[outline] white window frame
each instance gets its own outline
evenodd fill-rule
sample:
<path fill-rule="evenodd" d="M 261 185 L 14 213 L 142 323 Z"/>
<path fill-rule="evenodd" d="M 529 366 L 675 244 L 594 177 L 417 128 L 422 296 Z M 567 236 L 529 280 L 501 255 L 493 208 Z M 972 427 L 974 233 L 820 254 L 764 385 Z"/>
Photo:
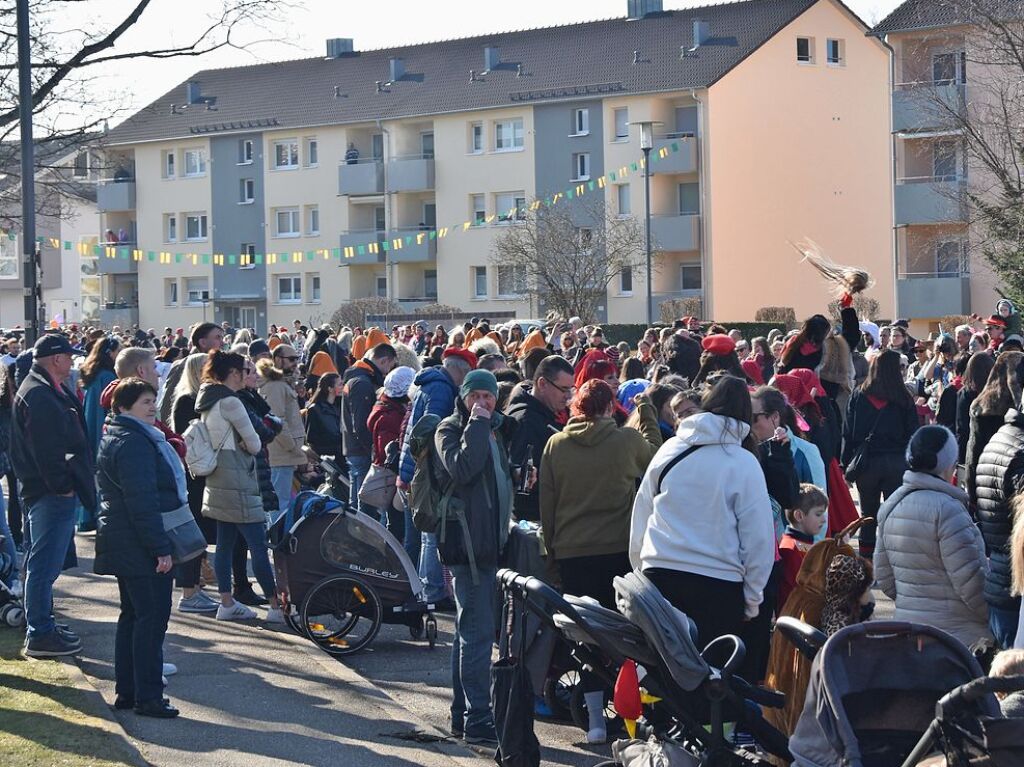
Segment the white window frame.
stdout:
<path fill-rule="evenodd" d="M 808 66 L 813 66 L 815 63 L 815 38 L 801 35 L 796 38 L 797 42 L 797 49 L 796 60 L 799 65 Z M 807 58 L 800 58 L 799 45 L 801 40 L 806 40 L 808 45 L 808 53 Z"/>
<path fill-rule="evenodd" d="M 162 178 L 167 179 L 172 179 L 176 178 L 176 154 L 175 150 L 165 150 L 162 154 Z"/>
<path fill-rule="evenodd" d="M 311 168 L 318 167 L 318 138 L 314 136 L 304 138 L 304 156 L 306 167 Z"/>
<path fill-rule="evenodd" d="M 633 296 L 633 280 L 634 276 L 631 267 L 623 267 L 620 271 L 618 276 L 619 280 L 619 286 L 618 294 L 621 296 Z M 624 285 L 624 277 L 628 274 L 629 276 L 629 285 L 628 290 Z"/>
<path fill-rule="evenodd" d="M 494 153 L 523 151 L 525 146 L 524 137 L 524 124 L 522 118 L 511 118 L 502 120 L 495 120 L 494 125 Z M 505 134 L 507 130 L 508 135 L 506 140 Z"/>
<path fill-rule="evenodd" d="M 572 154 L 573 169 L 573 174 L 572 181 L 586 181 L 590 180 L 591 162 L 591 157 L 590 152 L 580 152 Z"/>
<path fill-rule="evenodd" d="M 488 298 L 489 291 L 488 288 L 488 275 L 486 266 L 474 266 L 471 271 L 472 279 L 473 300 L 483 300 Z M 479 281 L 482 276 L 483 280 L 483 292 L 480 291 L 480 286 Z"/>
<path fill-rule="evenodd" d="M 251 139 L 242 139 L 239 143 L 239 158 L 236 164 L 241 166 L 244 165 L 251 165 L 254 161 L 254 141 Z"/>
<path fill-rule="evenodd" d="M 500 192 L 495 194 L 495 225 L 510 225 L 516 222 L 525 220 L 526 214 L 526 201 L 525 192 L 520 191 Z M 512 218 L 507 212 L 513 208 L 517 210 Z"/>
<path fill-rule="evenodd" d="M 470 123 L 469 130 L 469 154 L 479 155 L 484 153 L 486 140 L 485 138 L 484 123 L 479 121 Z"/>
<path fill-rule="evenodd" d="M 185 222 L 185 241 L 190 242 L 198 242 L 207 240 L 209 232 L 208 227 L 208 217 L 205 212 L 197 211 L 192 212 L 188 212 L 184 214 Z M 199 232 L 198 236 L 190 237 L 189 232 L 190 219 L 195 219 Z"/>
<path fill-rule="evenodd" d="M 482 194 L 470 194 L 471 226 L 485 226 L 487 215 L 486 208 L 486 195 Z"/>
<path fill-rule="evenodd" d="M 206 294 L 205 302 L 209 302 L 209 281 L 208 277 L 185 277 L 185 284 L 186 303 L 190 306 L 195 306 L 202 305 L 204 301 L 203 294 Z M 189 286 L 193 282 L 205 285 L 205 287 L 193 288 Z M 197 294 L 194 299 L 193 294 Z"/>
<path fill-rule="evenodd" d="M 826 62 L 828 66 L 835 67 L 841 67 L 845 65 L 845 40 L 836 38 L 826 38 Z M 836 51 L 836 55 L 833 59 L 833 45 L 835 45 Z"/>
<path fill-rule="evenodd" d="M 308 283 L 306 294 L 307 295 L 306 302 L 312 304 L 321 304 L 321 278 L 320 273 L 312 273 L 305 275 Z"/>
<path fill-rule="evenodd" d="M 273 170 L 286 171 L 299 169 L 299 141 L 295 138 L 281 139 L 272 141 L 273 151 Z M 283 164 L 279 164 L 279 149 L 285 148 L 286 156 L 290 162 Z"/>
<path fill-rule="evenodd" d="M 284 207 L 274 209 L 274 236 L 278 238 L 296 238 L 302 236 L 302 229 L 301 212 L 298 207 Z M 290 227 L 287 231 L 282 231 L 280 226 L 281 222 L 281 215 L 288 215 Z"/>
<path fill-rule="evenodd" d="M 179 289 L 178 278 L 164 278 L 164 306 L 177 306 L 179 301 Z"/>
<path fill-rule="evenodd" d="M 177 218 L 176 214 L 173 213 L 164 215 L 164 228 L 165 242 L 174 243 L 178 241 L 177 236 Z"/>
<path fill-rule="evenodd" d="M 240 180 L 240 196 L 239 205 L 249 205 L 255 202 L 255 178 L 244 178 Z"/>
<path fill-rule="evenodd" d="M 575 108 L 573 111 L 573 121 L 572 125 L 573 131 L 571 136 L 576 137 L 586 136 L 590 134 L 589 125 L 589 108 Z"/>
<path fill-rule="evenodd" d="M 244 270 L 255 269 L 255 264 L 252 258 L 256 253 L 256 246 L 252 243 L 242 243 L 239 250 L 241 256 L 246 256 L 247 254 L 250 258 L 249 263 L 241 263 L 241 258 L 240 260 L 239 269 Z"/>
<path fill-rule="evenodd" d="M 630 183 L 616 184 L 616 209 L 618 217 L 626 218 L 632 215 Z M 623 209 L 623 199 L 626 203 L 624 211 Z"/>
<path fill-rule="evenodd" d="M 302 275 L 295 273 L 275 274 L 275 295 L 276 303 L 281 304 L 298 304 L 302 302 Z M 289 282 L 289 291 L 282 291 L 282 282 Z"/>
<path fill-rule="evenodd" d="M 197 178 L 204 177 L 207 172 L 207 164 L 206 149 L 200 148 L 183 149 L 184 167 L 185 171 L 184 178 Z M 198 157 L 197 170 L 190 171 L 190 158 L 195 158 Z"/>
<path fill-rule="evenodd" d="M 496 297 L 500 299 L 507 299 L 518 298 L 522 296 L 527 292 L 525 268 L 518 268 L 513 265 L 498 265 L 496 275 Z M 511 279 L 512 284 L 503 286 L 503 282 L 506 282 Z M 510 288 L 511 292 L 502 289 L 503 287 L 507 289 Z"/>
<path fill-rule="evenodd" d="M 613 142 L 620 143 L 625 143 L 629 141 L 629 124 L 628 107 L 618 107 L 613 109 L 612 116 L 612 126 Z M 623 113 L 625 118 L 624 123 L 625 129 L 625 133 L 621 135 L 618 132 L 618 117 L 619 113 Z"/>
<path fill-rule="evenodd" d="M 319 205 L 306 206 L 305 213 L 306 234 L 309 236 L 318 236 L 320 233 L 320 228 Z"/>

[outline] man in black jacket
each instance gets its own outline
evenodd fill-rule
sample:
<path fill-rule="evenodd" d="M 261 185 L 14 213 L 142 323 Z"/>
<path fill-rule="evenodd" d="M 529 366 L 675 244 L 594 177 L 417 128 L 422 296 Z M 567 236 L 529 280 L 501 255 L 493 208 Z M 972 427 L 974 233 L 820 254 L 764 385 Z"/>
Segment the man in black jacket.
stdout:
<path fill-rule="evenodd" d="M 24 594 L 28 627 L 25 654 L 33 658 L 77 654 L 81 649 L 80 639 L 71 631 L 57 626 L 52 613 L 52 586 L 66 564 L 72 566 L 76 564 L 73 542 L 76 506 L 79 501 L 89 510 L 95 509 L 96 497 L 93 460 L 78 399 L 62 383 L 70 372 L 74 350 L 66 338 L 55 334 L 45 334 L 34 345 L 34 363 L 16 395 L 13 408 L 11 456 L 14 469 L 21 482 L 31 539 L 26 560 Z"/>
<path fill-rule="evenodd" d="M 372 515 L 376 511 L 361 504 L 358 499 L 358 492 L 371 464 L 373 438 L 366 422 L 376 400 L 378 390 L 383 384 L 384 378 L 397 364 L 397 355 L 394 347 L 387 343 L 380 343 L 374 347 L 358 362 L 347 370 L 344 377 L 344 387 L 342 405 L 342 433 L 344 454 L 349 467 L 350 493 L 350 506 Z M 386 524 L 386 517 L 381 522 Z"/>
<path fill-rule="evenodd" d="M 523 466 L 531 456 L 535 467 L 539 473 L 544 448 L 551 436 L 562 430 L 557 416 L 565 411 L 574 393 L 573 368 L 565 358 L 557 355 L 545 357 L 539 364 L 531 381 L 520 384 L 513 392 L 505 412 L 508 418 L 518 423 L 509 449 L 513 466 Z M 535 487 L 527 493 L 516 493 L 514 510 L 517 519 L 539 522 L 539 487 Z"/>

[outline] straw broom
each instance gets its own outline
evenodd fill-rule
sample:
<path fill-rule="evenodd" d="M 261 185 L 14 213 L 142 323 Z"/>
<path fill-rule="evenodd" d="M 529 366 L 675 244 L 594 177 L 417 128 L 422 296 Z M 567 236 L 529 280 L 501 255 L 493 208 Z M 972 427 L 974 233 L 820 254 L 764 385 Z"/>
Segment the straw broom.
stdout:
<path fill-rule="evenodd" d="M 873 284 L 870 274 L 866 270 L 856 267 L 837 264 L 822 252 L 820 247 L 813 241 L 806 238 L 799 243 L 790 242 L 791 246 L 804 257 L 800 259 L 809 263 L 831 285 L 838 299 L 845 294 L 853 296 L 870 288 Z"/>

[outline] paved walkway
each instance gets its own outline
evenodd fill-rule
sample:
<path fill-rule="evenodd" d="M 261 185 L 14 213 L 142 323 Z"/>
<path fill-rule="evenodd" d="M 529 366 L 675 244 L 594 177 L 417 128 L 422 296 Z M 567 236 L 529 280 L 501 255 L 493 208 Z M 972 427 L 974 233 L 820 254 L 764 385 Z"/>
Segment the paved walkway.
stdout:
<path fill-rule="evenodd" d="M 155 720 L 120 711 L 114 714 L 150 764 L 159 767 L 198 765 L 217 767 L 248 767 L 292 764 L 357 767 L 450 767 L 485 764 L 460 743 L 421 744 L 401 737 L 425 726 L 422 721 L 353 671 L 286 630 L 266 629 L 260 624 L 223 623 L 202 615 L 185 615 L 173 611 L 165 645 L 165 659 L 179 667 L 166 692 L 182 713 L 177 720 Z M 115 580 L 91 574 L 92 537 L 77 536 L 81 568 L 64 574 L 57 582 L 56 607 L 82 637 L 84 650 L 78 664 L 111 707 L 113 699 L 113 648 L 118 606 Z"/>

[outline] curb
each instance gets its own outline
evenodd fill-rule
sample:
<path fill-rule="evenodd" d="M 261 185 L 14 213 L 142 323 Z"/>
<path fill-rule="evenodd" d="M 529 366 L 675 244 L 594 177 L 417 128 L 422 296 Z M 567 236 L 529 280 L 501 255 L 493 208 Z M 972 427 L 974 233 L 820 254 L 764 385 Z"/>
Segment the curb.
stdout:
<path fill-rule="evenodd" d="M 74 659 L 65 657 L 60 659 L 62 665 L 68 675 L 70 684 L 84 694 L 89 700 L 92 705 L 93 715 L 100 723 L 101 728 L 111 736 L 121 741 L 125 752 L 124 757 L 126 762 L 136 767 L 151 767 L 137 746 L 114 716 L 111 709 L 95 686 L 93 685 Z"/>

